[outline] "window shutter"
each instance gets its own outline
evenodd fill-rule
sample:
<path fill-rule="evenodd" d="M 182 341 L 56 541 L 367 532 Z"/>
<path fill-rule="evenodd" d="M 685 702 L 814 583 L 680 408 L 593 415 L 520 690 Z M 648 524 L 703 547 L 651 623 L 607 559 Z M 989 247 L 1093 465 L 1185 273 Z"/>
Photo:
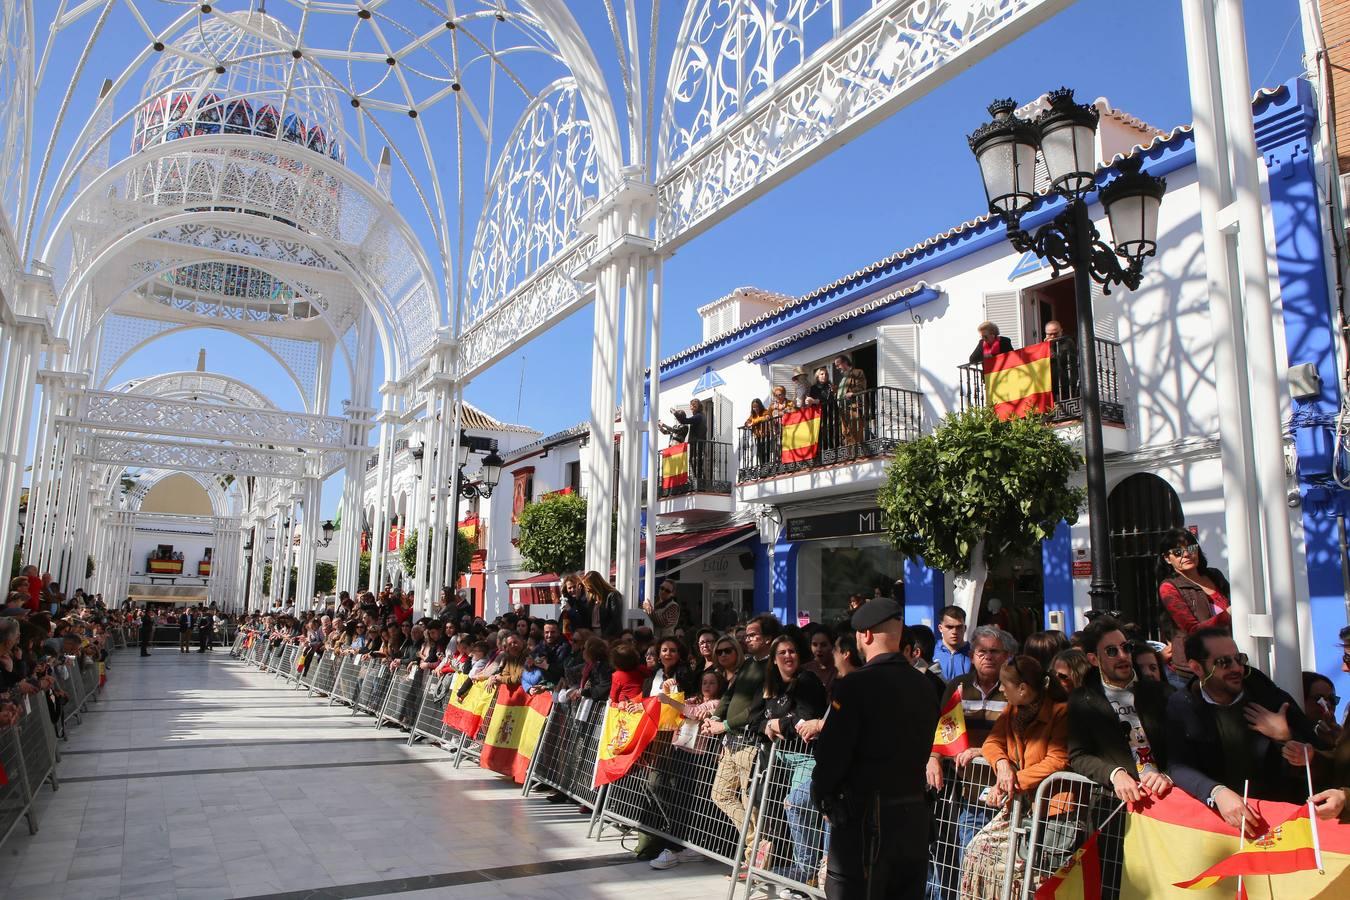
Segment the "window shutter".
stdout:
<path fill-rule="evenodd" d="M 1092 303 L 1095 334 L 1097 338 L 1115 343 L 1119 342 L 1118 329 L 1120 306 L 1118 300 L 1124 288 L 1118 286 L 1111 295 L 1105 295 L 1101 286 L 1092 280 Z"/>
<path fill-rule="evenodd" d="M 1001 335 L 1009 338 L 1014 348 L 1021 348 L 1024 344 L 1020 298 L 1020 291 L 999 291 L 984 294 L 985 318 L 998 326 Z"/>
<path fill-rule="evenodd" d="M 769 378 L 771 387 L 783 386 L 790 400 L 794 395 L 795 386 L 792 380 L 793 373 L 796 367 L 792 365 L 775 363 L 769 365 Z M 764 400 L 767 407 L 771 391 L 767 391 Z"/>
<path fill-rule="evenodd" d="M 735 442 L 733 434 L 735 421 L 734 419 L 731 399 L 719 393 L 715 393 L 712 405 L 715 412 L 709 435 L 710 440 L 731 444 Z"/>
<path fill-rule="evenodd" d="M 915 324 L 882 326 L 878 330 L 878 377 L 880 386 L 892 387 L 919 392 L 919 326 Z"/>

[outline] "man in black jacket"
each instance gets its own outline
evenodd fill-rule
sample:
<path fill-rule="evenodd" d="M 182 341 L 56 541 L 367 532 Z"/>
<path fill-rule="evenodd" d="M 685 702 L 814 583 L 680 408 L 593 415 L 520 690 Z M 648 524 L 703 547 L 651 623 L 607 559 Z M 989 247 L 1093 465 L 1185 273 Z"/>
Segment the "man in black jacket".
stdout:
<path fill-rule="evenodd" d="M 923 897 L 926 883 L 931 810 L 925 794 L 925 768 L 938 718 L 938 703 L 924 676 L 903 656 L 903 608 L 889 597 L 870 600 L 850 620 L 866 665 L 835 684 L 831 709 L 816 743 L 811 795 L 832 825 L 825 890 L 828 900 L 862 900 Z"/>
<path fill-rule="evenodd" d="M 1133 803 L 1148 795 L 1164 796 L 1173 786 L 1167 771 L 1166 699 L 1163 683 L 1138 679 L 1133 666 L 1131 649 L 1119 622 L 1105 615 L 1088 624 L 1081 639 L 1089 660 L 1095 667 L 1086 674 L 1083 685 L 1072 693 L 1069 702 L 1069 738 L 1070 766 L 1078 773 L 1112 789 L 1119 800 Z"/>
<path fill-rule="evenodd" d="M 1170 697 L 1167 709 L 1171 774 L 1177 785 L 1215 810 L 1232 828 L 1244 828 L 1252 839 L 1266 832 L 1269 826 L 1243 798 L 1244 788 L 1249 798 L 1304 803 L 1307 795 L 1305 773 L 1282 759 L 1283 744 L 1292 739 L 1316 744 L 1315 730 L 1299 704 L 1263 674 L 1249 666 L 1227 629 L 1201 627 L 1186 638 L 1185 654 L 1195 681 Z"/>

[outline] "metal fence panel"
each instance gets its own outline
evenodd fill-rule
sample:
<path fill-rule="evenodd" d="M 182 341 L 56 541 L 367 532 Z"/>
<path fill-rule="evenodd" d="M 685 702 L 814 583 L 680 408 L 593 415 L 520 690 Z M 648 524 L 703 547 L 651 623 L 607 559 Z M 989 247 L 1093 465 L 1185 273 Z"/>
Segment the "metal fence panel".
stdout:
<path fill-rule="evenodd" d="M 535 784 L 543 783 L 594 810 L 598 793 L 593 786 L 594 764 L 603 722 L 604 704 L 592 703 L 586 716 L 581 716 L 581 704 L 555 702 L 535 755 L 525 789 L 529 790 Z"/>
<path fill-rule="evenodd" d="M 356 708 L 377 716 L 384 700 L 385 695 L 392 681 L 392 674 L 385 660 L 376 658 L 371 670 L 361 684 L 361 689 L 356 702 Z"/>
<path fill-rule="evenodd" d="M 336 652 L 328 651 L 319 660 L 316 668 L 311 661 L 311 667 L 313 671 L 312 692 L 320 696 L 328 696 L 333 689 L 339 662 Z"/>
<path fill-rule="evenodd" d="M 423 691 L 422 698 L 412 725 L 410 741 L 419 735 L 430 739 L 439 741 L 444 739 L 446 730 L 443 720 L 449 697 L 449 690 L 454 674 L 429 677 Z"/>
<path fill-rule="evenodd" d="M 361 680 L 368 668 L 368 662 L 359 661 L 356 656 L 344 655 L 341 659 L 338 667 L 334 675 L 334 683 L 329 698 L 333 702 L 340 702 L 349 705 L 353 703 L 360 686 Z"/>
<path fill-rule="evenodd" d="M 55 788 L 55 743 L 47 741 L 47 729 L 40 720 L 47 718 L 50 728 L 50 712 L 45 693 L 41 692 L 23 697 L 24 713 L 17 726 L 18 733 L 30 795 L 36 794 L 42 783 L 50 778 Z"/>
<path fill-rule="evenodd" d="M 230 655 L 237 658 L 241 655 L 244 642 L 247 635 L 244 631 L 240 630 L 235 635 L 229 651 Z"/>
<path fill-rule="evenodd" d="M 76 674 L 74 663 L 67 659 L 56 666 L 57 686 L 66 694 L 66 698 L 59 704 L 63 737 L 66 729 L 72 721 L 78 722 L 80 711 L 83 705 L 85 692 L 83 680 Z"/>
<path fill-rule="evenodd" d="M 410 727 L 420 705 L 423 686 L 423 672 L 414 660 L 396 671 L 376 719 L 377 728 L 387 720 L 403 728 Z"/>
<path fill-rule="evenodd" d="M 483 745 L 496 704 L 498 694 L 494 691 L 481 719 L 479 726 L 473 734 L 462 733 L 457 744 L 448 748 L 454 757 L 454 767 L 458 769 L 464 759 L 469 758 L 476 762 L 480 759 Z"/>
<path fill-rule="evenodd" d="M 1113 791 L 1074 773 L 1061 771 L 1041 782 L 1028 812 L 1028 845 L 1017 850 L 1026 861 L 1027 876 L 1021 885 L 1014 885 L 1016 896 L 1028 900 L 1043 881 L 1062 867 L 1093 831 L 1103 829 L 1098 844 L 1101 863 L 1102 897 L 1107 900 L 1119 897 L 1123 862 L 1123 842 L 1126 816 L 1115 814 L 1121 806 Z"/>
<path fill-rule="evenodd" d="M 0 763 L 7 774 L 8 783 L 0 787 L 0 846 L 7 839 L 20 820 L 27 815 L 30 834 L 36 832 L 36 818 L 29 812 L 32 794 L 26 774 L 23 749 L 20 738 L 20 726 L 16 724 L 0 732 Z"/>
<path fill-rule="evenodd" d="M 824 864 L 830 827 L 810 800 L 810 782 L 814 767 L 813 746 L 794 736 L 790 739 L 772 742 L 761 778 L 754 829 L 748 844 L 756 850 L 747 857 L 746 897 L 756 883 L 769 883 L 820 898 L 824 897 Z"/>
<path fill-rule="evenodd" d="M 626 775 L 608 786 L 599 819 L 602 834 L 606 822 L 623 824 L 663 837 L 737 869 L 743 862 L 746 830 L 752 829 L 760 759 L 759 743 L 732 734 L 720 739 L 698 736 L 692 750 L 675 745 L 672 739 L 676 732 L 661 731 Z M 595 749 L 586 757 L 592 767 L 598 747 L 598 734 Z"/>

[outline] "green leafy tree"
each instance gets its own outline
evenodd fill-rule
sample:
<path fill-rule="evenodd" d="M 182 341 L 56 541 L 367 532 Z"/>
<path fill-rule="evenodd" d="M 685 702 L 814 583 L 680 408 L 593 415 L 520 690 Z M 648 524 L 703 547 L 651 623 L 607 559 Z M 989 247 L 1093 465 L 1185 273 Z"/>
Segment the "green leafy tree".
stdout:
<path fill-rule="evenodd" d="M 23 566 L 22 555 L 22 543 L 15 545 L 12 557 L 11 573 L 10 578 L 16 577 L 20 572 Z"/>
<path fill-rule="evenodd" d="M 95 568 L 95 561 L 92 555 L 88 555 L 86 563 L 86 571 L 85 578 L 88 579 L 94 574 Z"/>
<path fill-rule="evenodd" d="M 539 573 L 564 573 L 578 570 L 584 564 L 587 503 L 576 494 L 554 494 L 525 506 L 518 519 L 519 533 L 518 548 L 527 566 Z"/>
<path fill-rule="evenodd" d="M 337 577 L 337 569 L 334 563 L 319 561 L 315 563 L 314 582 L 315 591 L 321 593 L 329 593 L 335 588 Z"/>
<path fill-rule="evenodd" d="M 1069 482 L 1082 463 L 1080 456 L 1037 417 L 1020 417 L 1001 422 L 990 408 L 978 408 L 947 417 L 934 432 L 898 448 L 878 497 L 890 541 L 902 555 L 923 559 L 927 565 L 971 577 L 971 598 L 964 604 L 971 613 L 988 567 L 1004 558 L 1024 556 L 1034 550 L 1038 542 L 1050 537 L 1061 520 L 1075 523 L 1086 493 Z"/>
<path fill-rule="evenodd" d="M 456 538 L 454 564 L 455 569 L 453 579 L 456 583 L 469 570 L 473 554 L 477 551 L 477 545 L 456 529 L 454 533 Z M 399 552 L 400 564 L 405 574 L 412 576 L 415 572 L 417 553 L 418 532 L 413 528 Z"/>
<path fill-rule="evenodd" d="M 272 566 L 271 562 L 264 563 L 262 591 L 265 595 L 270 594 L 271 590 Z M 289 571 L 288 586 L 288 596 L 292 598 L 296 598 L 296 589 L 298 574 L 296 567 L 292 566 Z"/>
<path fill-rule="evenodd" d="M 369 582 L 370 571 L 371 567 L 371 556 L 369 551 L 364 551 L 359 555 L 358 578 L 357 590 L 365 590 Z"/>

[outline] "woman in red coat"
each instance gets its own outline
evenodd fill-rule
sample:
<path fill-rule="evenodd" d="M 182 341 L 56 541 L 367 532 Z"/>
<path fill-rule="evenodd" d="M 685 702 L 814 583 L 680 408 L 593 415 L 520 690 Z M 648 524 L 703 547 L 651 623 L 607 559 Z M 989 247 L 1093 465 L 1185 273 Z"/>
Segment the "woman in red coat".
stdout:
<path fill-rule="evenodd" d="M 1184 642 L 1188 635 L 1203 627 L 1230 628 L 1230 584 L 1219 570 L 1209 567 L 1207 560 L 1194 535 L 1186 529 L 1174 528 L 1166 533 L 1160 547 L 1159 575 L 1162 580 L 1159 589 L 1159 597 L 1172 626 L 1172 657 L 1170 663 L 1172 670 L 1186 672 Z"/>

